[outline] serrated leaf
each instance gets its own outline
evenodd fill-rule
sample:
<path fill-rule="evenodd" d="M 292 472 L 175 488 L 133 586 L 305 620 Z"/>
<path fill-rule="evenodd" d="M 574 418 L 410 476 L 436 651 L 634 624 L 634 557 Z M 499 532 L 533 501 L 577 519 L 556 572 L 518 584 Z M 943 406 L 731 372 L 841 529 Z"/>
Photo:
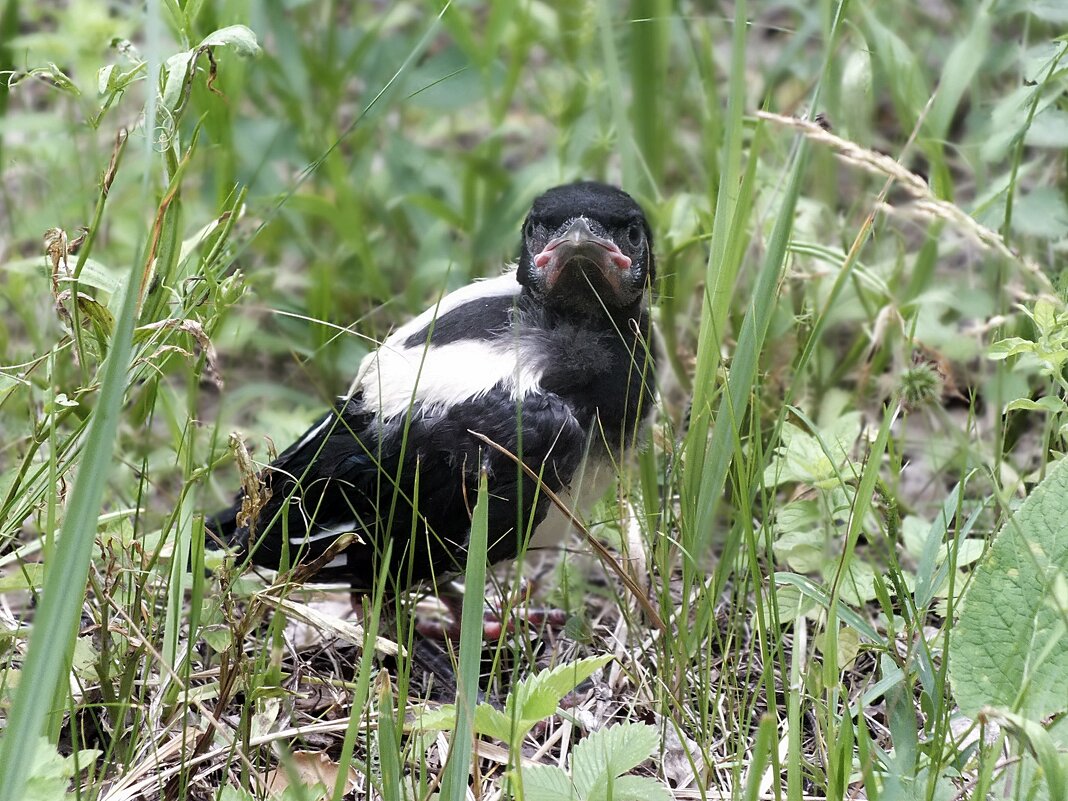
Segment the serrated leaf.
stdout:
<path fill-rule="evenodd" d="M 586 797 L 586 801 L 671 801 L 673 796 L 666 786 L 651 777 L 635 776 L 619 776 L 596 787 Z"/>
<path fill-rule="evenodd" d="M 445 704 L 438 708 L 433 710 L 424 710 L 415 717 L 415 728 L 420 731 L 452 731 L 456 718 L 455 704 Z M 476 708 L 476 718 L 478 713 Z"/>
<path fill-rule="evenodd" d="M 950 674 L 958 704 L 964 713 L 973 717 L 983 705 L 991 705 L 1017 709 L 1024 716 L 1035 719 L 1064 711 L 1068 706 L 1064 678 L 1068 673 L 1068 642 L 1061 613 L 1050 601 L 1056 577 L 1068 571 L 1068 459 L 1053 464 L 1044 480 L 1031 493 L 1001 531 L 974 572 L 974 578 L 964 598 L 951 647 Z"/>
<path fill-rule="evenodd" d="M 609 655 L 581 659 L 576 662 L 562 665 L 543 671 L 518 683 L 507 699 L 504 715 L 510 719 L 514 716 L 523 722 L 531 725 L 554 714 L 562 699 L 596 671 L 608 663 L 613 658 Z"/>
<path fill-rule="evenodd" d="M 572 780 L 580 798 L 587 798 L 596 787 L 610 778 L 615 778 L 633 769 L 647 759 L 656 748 L 659 742 L 658 732 L 653 726 L 637 723 L 621 723 L 592 733 L 573 748 L 570 762 Z"/>
<path fill-rule="evenodd" d="M 987 133 L 980 146 L 980 158 L 987 163 L 992 163 L 1002 159 L 1023 126 L 1023 121 L 1027 119 L 1027 108 L 1033 99 L 1035 87 L 1026 85 L 1017 88 L 1000 99 L 989 114 Z"/>
<path fill-rule="evenodd" d="M 484 703 L 476 707 L 473 718 L 473 727 L 476 732 L 482 735 L 493 737 L 505 742 L 511 742 L 513 735 L 513 727 L 511 718 L 488 704 Z M 524 721 L 517 721 L 517 726 L 521 726 Z M 521 734 L 525 736 L 525 729 Z"/>
<path fill-rule="evenodd" d="M 475 709 L 472 725 L 476 733 L 510 743 L 521 740 L 535 724 L 555 713 L 562 699 L 582 682 L 612 659 L 610 655 L 586 658 L 542 671 L 517 683 L 507 698 L 503 712 L 486 703 L 479 704 Z M 454 705 L 446 705 L 433 712 L 425 713 L 419 717 L 417 724 L 421 730 L 444 731 L 454 729 L 456 712 Z"/>
<path fill-rule="evenodd" d="M 539 765 L 521 768 L 521 777 L 523 792 L 521 797 L 527 801 L 569 801 L 573 798 L 577 801 L 578 797 L 568 775 L 561 769 L 554 766 Z"/>
<path fill-rule="evenodd" d="M 60 755 L 45 737 L 39 737 L 33 758 L 33 762 L 23 797 L 24 801 L 55 801 L 75 797 L 66 791 L 75 774 L 76 767 L 84 767 L 96 761 L 101 752 L 94 750 L 84 750 L 66 757 Z"/>
<path fill-rule="evenodd" d="M 1064 43 L 1062 39 L 1042 39 L 1022 50 L 1021 55 L 1022 76 L 1027 83 L 1040 84 L 1047 80 L 1054 65 L 1063 54 Z M 1052 92 L 1047 99 L 1055 101 L 1058 93 Z M 1060 69 L 1064 69 L 1063 64 Z"/>

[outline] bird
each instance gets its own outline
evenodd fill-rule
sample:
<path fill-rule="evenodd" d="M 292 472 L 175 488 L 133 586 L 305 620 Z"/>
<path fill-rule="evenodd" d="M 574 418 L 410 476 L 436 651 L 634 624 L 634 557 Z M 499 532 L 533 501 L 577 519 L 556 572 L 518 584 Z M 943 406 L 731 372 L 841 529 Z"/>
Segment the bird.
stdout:
<path fill-rule="evenodd" d="M 260 472 L 256 499 L 243 489 L 230 506 L 207 520 L 207 527 L 245 559 L 265 568 L 302 564 L 315 567 L 310 581 L 347 584 L 354 592 L 371 593 L 379 576 L 387 576 L 392 594 L 462 574 L 480 475 L 487 477 L 489 563 L 513 560 L 530 550 L 558 547 L 572 520 L 552 504 L 546 489 L 576 507 L 590 506 L 604 495 L 621 462 L 641 443 L 656 409 L 657 345 L 649 309 L 656 272 L 651 227 L 641 206 L 624 189 L 591 180 L 553 187 L 535 198 L 522 226 L 518 261 L 497 277 L 478 280 L 452 292 L 395 331 L 362 360 L 349 390 L 301 436 Z"/>

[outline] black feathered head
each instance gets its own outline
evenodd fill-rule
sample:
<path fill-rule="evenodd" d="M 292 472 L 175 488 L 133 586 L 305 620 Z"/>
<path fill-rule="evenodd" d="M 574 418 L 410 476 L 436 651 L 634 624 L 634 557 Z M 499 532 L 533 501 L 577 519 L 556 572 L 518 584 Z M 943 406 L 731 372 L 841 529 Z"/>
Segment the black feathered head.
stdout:
<path fill-rule="evenodd" d="M 596 182 L 579 182 L 552 188 L 536 199 L 524 224 L 517 278 L 519 283 L 548 306 L 579 311 L 603 308 L 611 312 L 630 311 L 639 306 L 646 290 L 656 277 L 651 230 L 643 210 L 631 196 L 619 188 Z"/>

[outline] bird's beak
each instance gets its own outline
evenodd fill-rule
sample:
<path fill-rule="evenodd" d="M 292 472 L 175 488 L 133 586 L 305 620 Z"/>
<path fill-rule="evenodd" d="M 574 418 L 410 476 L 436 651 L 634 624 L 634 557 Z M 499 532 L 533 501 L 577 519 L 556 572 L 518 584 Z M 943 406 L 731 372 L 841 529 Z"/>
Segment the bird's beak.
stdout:
<path fill-rule="evenodd" d="M 544 271 L 546 285 L 550 290 L 555 286 L 567 265 L 573 262 L 591 262 L 598 268 L 603 278 L 615 289 L 619 288 L 619 271 L 629 269 L 631 261 L 612 240 L 598 236 L 592 232 L 585 218 L 579 216 L 563 234 L 547 243 L 543 250 L 534 256 L 533 262 L 536 268 Z"/>

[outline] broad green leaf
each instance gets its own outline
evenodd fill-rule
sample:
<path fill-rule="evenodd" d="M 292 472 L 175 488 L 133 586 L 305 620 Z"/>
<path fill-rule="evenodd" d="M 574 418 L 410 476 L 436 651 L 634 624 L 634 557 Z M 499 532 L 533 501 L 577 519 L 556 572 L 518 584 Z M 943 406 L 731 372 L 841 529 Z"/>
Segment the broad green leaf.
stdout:
<path fill-rule="evenodd" d="M 81 289 L 87 286 L 103 290 L 114 295 L 122 288 L 125 277 L 109 267 L 89 257 L 84 263 L 79 278 L 79 285 Z M 2 266 L 3 270 L 29 274 L 35 272 L 45 275 L 51 275 L 52 269 L 45 255 L 4 262 Z M 70 278 L 63 276 L 58 279 L 61 285 L 70 284 Z M 73 269 L 76 259 L 70 256 L 69 266 Z"/>
<path fill-rule="evenodd" d="M 526 801 L 569 801 L 573 798 L 577 801 L 578 797 L 574 787 L 565 771 L 555 766 L 540 765 L 521 768 L 522 798 Z"/>
<path fill-rule="evenodd" d="M 1021 9 L 1047 22 L 1058 24 L 1068 24 L 1068 8 L 1062 0 L 1029 0 L 1029 2 L 1021 4 Z"/>
<path fill-rule="evenodd" d="M 1017 199 L 1012 218 L 1013 229 L 1021 234 L 1046 239 L 1060 239 L 1068 235 L 1068 207 L 1059 189 L 1051 186 L 1037 188 L 1030 192 L 1022 195 Z"/>
<path fill-rule="evenodd" d="M 21 565 L 18 569 L 7 572 L 0 577 L 0 593 L 6 593 L 16 591 L 37 590 L 41 587 L 44 577 L 44 565 L 39 562 L 29 562 Z"/>
<path fill-rule="evenodd" d="M 505 715 L 510 717 L 512 713 L 517 713 L 520 720 L 535 722 L 545 719 L 555 712 L 563 698 L 596 671 L 612 660 L 610 655 L 580 659 L 575 663 L 564 664 L 548 670 L 544 670 L 533 676 L 518 683 L 514 691 L 510 694 L 506 703 Z"/>
<path fill-rule="evenodd" d="M 991 705 L 1015 709 L 1028 718 L 1044 717 L 1068 709 L 1068 699 L 1063 678 L 1068 674 L 1068 645 L 1063 616 L 1055 600 L 1056 579 L 1068 570 L 1068 459 L 1053 464 L 1047 475 L 1005 525 L 975 571 L 972 583 L 965 595 L 951 645 L 950 674 L 958 704 L 966 715 L 974 716 L 982 706 Z"/>
<path fill-rule="evenodd" d="M 1058 149 L 1068 149 L 1068 111 L 1051 106 L 1035 116 L 1025 138 L 1025 142 L 1028 146 Z"/>
<path fill-rule="evenodd" d="M 232 48 L 238 55 L 249 56 L 259 55 L 260 50 L 254 33 L 244 25 L 235 25 L 217 30 L 206 37 L 196 48 L 178 53 L 167 59 L 165 66 L 167 76 L 162 94 L 162 105 L 172 113 L 177 109 L 184 93 L 184 85 L 191 69 L 191 64 L 206 48 L 222 46 Z"/>
<path fill-rule="evenodd" d="M 792 625 L 797 618 L 802 617 L 811 613 L 819 607 L 818 602 L 806 595 L 796 586 L 784 586 L 778 588 L 775 593 L 776 606 L 773 611 L 769 598 L 762 606 L 764 614 L 764 624 L 767 628 L 771 628 L 777 623 L 773 612 L 777 614 L 777 621 L 780 626 Z"/>
<path fill-rule="evenodd" d="M 814 499 L 793 500 L 775 511 L 775 526 L 778 537 L 788 532 L 801 531 L 807 531 L 818 527 L 824 522 L 820 503 Z"/>
<path fill-rule="evenodd" d="M 653 778 L 640 776 L 620 776 L 604 782 L 593 789 L 586 797 L 586 801 L 670 801 L 673 797 L 668 788 Z"/>
<path fill-rule="evenodd" d="M 85 261 L 78 279 L 80 285 L 88 285 L 105 291 L 113 295 L 118 294 L 126 278 L 111 268 L 90 258 Z"/>
<path fill-rule="evenodd" d="M 164 108 L 173 113 L 179 106 L 183 93 L 184 85 L 190 69 L 190 65 L 198 52 L 194 50 L 189 50 L 174 55 L 167 59 L 164 68 L 167 77 L 164 84 L 164 88 L 161 97 L 161 103 Z"/>
<path fill-rule="evenodd" d="M 990 113 L 987 133 L 980 146 L 980 158 L 987 163 L 994 163 L 1003 158 L 1021 131 L 1028 117 L 1028 109 L 1038 88 L 1031 85 L 1023 85 L 1001 98 Z M 1049 104 L 1040 100 L 1038 111 L 1042 111 Z"/>
<path fill-rule="evenodd" d="M 1034 304 L 1031 316 L 1039 330 L 1041 334 L 1045 335 L 1051 332 L 1057 325 L 1057 310 L 1053 303 L 1048 300 L 1040 297 Z"/>
<path fill-rule="evenodd" d="M 107 93 L 111 82 L 111 76 L 116 67 L 113 63 L 102 68 L 98 72 L 98 93 L 102 95 Z"/>
<path fill-rule="evenodd" d="M 219 801 L 255 801 L 254 795 L 240 788 L 230 785 L 223 787 L 219 795 Z"/>
<path fill-rule="evenodd" d="M 1035 348 L 1034 342 L 1020 337 L 1008 337 L 992 344 L 988 350 L 987 354 L 988 358 L 995 360 L 1002 360 L 1014 355 L 1033 352 Z"/>
<path fill-rule="evenodd" d="M 497 709 L 488 704 L 483 703 L 477 706 L 474 713 L 473 726 L 476 733 L 495 738 L 504 742 L 511 742 L 516 731 L 514 729 L 512 719 Z M 522 726 L 525 721 L 518 721 L 517 725 Z M 520 736 L 525 735 L 525 731 L 521 731 Z"/>
<path fill-rule="evenodd" d="M 918 558 L 923 554 L 931 524 L 921 518 L 909 515 L 904 518 L 901 525 L 901 538 L 906 550 L 911 556 Z"/>
<path fill-rule="evenodd" d="M 785 561 L 792 570 L 803 573 L 817 572 L 823 567 L 827 559 L 826 546 L 826 538 L 820 530 L 808 530 L 806 531 L 788 531 L 777 538 L 773 545 L 773 550 L 777 558 Z"/>
<path fill-rule="evenodd" d="M 240 56 L 256 56 L 261 52 L 256 36 L 252 30 L 244 25 L 232 25 L 217 30 L 210 34 L 201 42 L 200 47 L 208 47 L 223 46 L 228 47 Z"/>
<path fill-rule="evenodd" d="M 80 751 L 77 755 L 61 756 L 45 737 L 40 737 L 34 752 L 27 782 L 25 788 L 24 801 L 61 801 L 68 798 L 73 799 L 75 795 L 67 791 L 71 781 L 75 776 L 76 767 L 83 768 L 93 763 L 100 755 L 100 751 L 90 750 Z"/>
<path fill-rule="evenodd" d="M 1054 413 L 1062 412 L 1068 410 L 1068 407 L 1062 399 L 1054 396 L 1045 396 L 1035 401 L 1028 399 L 1017 399 L 1011 402 L 1006 405 L 1006 411 L 1019 410 L 1040 411 Z"/>
<path fill-rule="evenodd" d="M 503 712 L 485 703 L 476 706 L 473 719 L 473 728 L 477 734 L 492 737 L 508 743 L 520 741 L 534 725 L 555 713 L 562 699 L 583 681 L 613 658 L 609 655 L 590 657 L 542 671 L 517 683 L 509 694 Z M 450 704 L 420 716 L 417 722 L 418 728 L 425 731 L 452 730 L 457 716 L 455 706 Z"/>
<path fill-rule="evenodd" d="M 875 598 L 875 580 L 873 567 L 866 563 L 853 558 L 841 580 L 840 591 L 841 599 L 858 607 Z M 827 571 L 827 580 L 831 580 L 836 567 L 832 565 Z"/>
<path fill-rule="evenodd" d="M 840 415 L 826 430 L 821 430 L 818 437 L 789 422 L 784 425 L 781 434 L 783 445 L 765 470 L 764 477 L 765 484 L 770 487 L 790 482 L 801 482 L 825 489 L 830 489 L 838 485 L 838 475 L 861 431 L 861 415 L 857 411 Z"/>
<path fill-rule="evenodd" d="M 455 705 L 451 704 L 444 704 L 436 709 L 430 710 L 425 709 L 415 715 L 414 720 L 415 728 L 420 731 L 451 731 L 455 723 L 456 715 Z"/>
<path fill-rule="evenodd" d="M 960 568 L 971 564 L 978 560 L 982 555 L 985 549 L 986 545 L 984 541 L 976 539 L 964 539 L 958 546 L 956 556 L 956 566 Z M 944 562 L 948 557 L 948 548 L 944 543 L 939 549 L 937 558 L 939 562 Z"/>
<path fill-rule="evenodd" d="M 571 774 L 576 789 L 581 798 L 588 798 L 593 790 L 608 779 L 617 777 L 631 770 L 649 757 L 659 744 L 659 736 L 655 727 L 646 724 L 622 723 L 592 733 L 574 747 L 571 757 Z"/>

